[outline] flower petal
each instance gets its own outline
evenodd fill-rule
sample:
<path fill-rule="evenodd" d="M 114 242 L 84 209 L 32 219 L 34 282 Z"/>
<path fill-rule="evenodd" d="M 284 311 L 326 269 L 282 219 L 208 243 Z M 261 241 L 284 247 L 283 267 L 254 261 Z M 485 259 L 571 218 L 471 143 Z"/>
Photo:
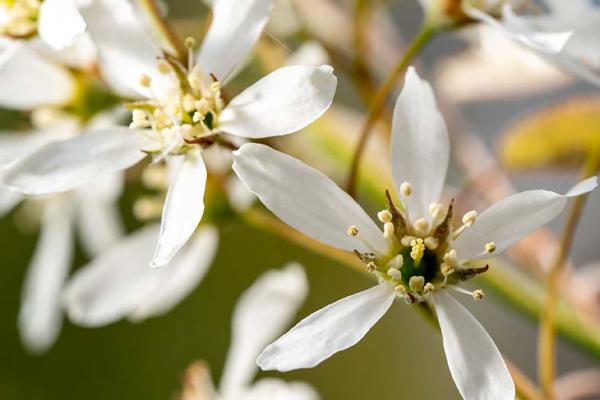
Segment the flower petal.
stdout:
<path fill-rule="evenodd" d="M 340 351 L 349 348 L 358 342 L 385 313 L 391 305 L 395 297 L 395 293 L 392 287 L 386 284 L 381 284 L 371 288 L 342 299 L 312 314 L 303 320 L 275 342 L 266 347 L 257 360 L 258 365 L 264 370 L 288 371 L 296 369 L 313 367 Z"/>
<path fill-rule="evenodd" d="M 100 176 L 92 182 L 84 185 L 76 191 L 79 199 L 78 218 L 78 225 L 81 241 L 88 255 L 95 256 L 116 242 L 125 233 L 118 204 L 118 200 L 123 190 L 123 175 L 118 173 L 113 175 Z"/>
<path fill-rule="evenodd" d="M 123 127 L 115 127 L 107 130 L 97 130 L 66 140 L 50 143 L 11 164 L 4 172 L 1 178 L 2 183 L 15 191 L 31 195 L 47 194 L 66 191 L 72 189 L 101 175 L 113 173 L 128 168 L 143 159 L 146 155 L 141 151 L 146 142 L 145 137 L 139 132 Z"/>
<path fill-rule="evenodd" d="M 165 266 L 194 233 L 202 217 L 204 206 L 203 200 L 207 175 L 206 168 L 199 151 L 192 151 L 184 156 L 177 157 L 185 157 L 170 186 L 163 210 L 160 236 L 151 264 L 153 268 Z"/>
<path fill-rule="evenodd" d="M 447 293 L 442 291 L 433 295 L 433 299 L 443 339 L 444 350 L 450 371 L 460 393 L 464 399 L 515 400 L 515 387 L 509 372 L 499 351 L 490 336 L 476 319 L 471 315 L 469 311 Z"/>
<path fill-rule="evenodd" d="M 52 47 L 58 50 L 62 49 L 72 44 L 78 36 L 82 34 L 86 29 L 86 25 L 77 8 L 73 0 L 45 0 L 40 7 L 38 25 L 39 36 L 48 44 Z"/>
<path fill-rule="evenodd" d="M 73 252 L 72 211 L 68 203 L 49 203 L 46 218 L 42 226 L 40 237 L 32 260 L 27 272 L 23 289 L 21 307 L 19 313 L 18 325 L 22 340 L 27 349 L 33 353 L 41 353 L 47 350 L 55 341 L 60 331 L 62 323 L 62 311 L 60 301 L 61 292 L 68 273 Z"/>
<path fill-rule="evenodd" d="M 260 144 L 246 144 L 234 153 L 234 171 L 251 192 L 255 193 L 266 206 L 280 218 L 309 237 L 331 246 L 351 251 L 355 249 L 364 252 L 377 252 L 382 254 L 387 252 L 388 245 L 380 230 L 358 204 L 332 181 L 320 172 L 287 155 Z M 347 233 L 347 229 L 354 224 L 359 230 L 358 237 L 350 237 Z"/>
<path fill-rule="evenodd" d="M 319 400 L 319 395 L 312 386 L 302 382 L 287 382 L 283 380 L 274 378 L 263 378 L 250 387 L 248 390 L 234 399 L 247 400 L 263 400 L 267 399 L 272 400 Z"/>
<path fill-rule="evenodd" d="M 246 58 L 259 38 L 268 20 L 270 11 L 272 7 L 272 0 L 246 0 L 242 2 L 235 0 L 216 0 L 213 5 L 213 21 L 204 39 L 201 50 L 198 56 L 198 62 L 203 71 L 208 74 L 212 73 L 221 81 L 225 81 L 231 78 L 232 73 Z"/>
<path fill-rule="evenodd" d="M 75 90 L 75 81 L 67 70 L 45 58 L 33 50 L 33 45 L 23 44 L 10 49 L 10 55 L 0 65 L 0 107 L 22 110 L 31 110 L 38 107 L 49 106 L 61 106 L 70 100 Z"/>
<path fill-rule="evenodd" d="M 551 191 L 541 190 L 532 190 L 519 193 L 508 197 L 492 205 L 479 216 L 474 225 L 464 231 L 453 244 L 461 260 L 485 258 L 491 255 L 484 250 L 486 243 L 494 242 L 496 247 L 495 254 L 503 251 L 530 233 L 557 217 L 564 209 L 567 203 L 567 198 L 577 196 L 591 191 L 597 186 L 597 177 L 592 177 L 577 184 L 570 191 L 563 195 Z"/>
<path fill-rule="evenodd" d="M 321 116 L 331 105 L 336 89 L 337 79 L 333 74 L 333 69 L 327 65 L 318 67 L 308 66 L 292 66 L 280 68 L 260 80 L 245 90 L 231 101 L 223 111 L 219 119 L 219 128 L 228 133 L 238 136 L 250 138 L 261 138 L 284 135 L 295 132 L 305 127 Z"/>
<path fill-rule="evenodd" d="M 287 265 L 281 270 L 274 270 L 266 272 L 247 290 L 240 297 L 233 315 L 231 343 L 220 384 L 220 393 L 225 398 L 237 399 L 241 397 L 242 390 L 252 382 L 257 369 L 256 358 L 268 343 L 273 340 L 291 323 L 294 316 L 308 293 L 308 284 L 305 273 L 300 265 L 292 263 Z"/>
<path fill-rule="evenodd" d="M 22 196 L 16 193 L 10 191 L 4 188 L 0 187 L 0 218 L 4 216 L 10 212 L 18 203 L 20 203 L 23 198 Z"/>
<path fill-rule="evenodd" d="M 129 315 L 129 321 L 138 322 L 148 318 L 166 314 L 184 299 L 201 281 L 211 265 L 218 247 L 218 231 L 212 227 L 203 227 L 198 232 L 172 261 L 168 267 L 159 271 L 167 271 L 160 285 L 141 302 Z"/>
<path fill-rule="evenodd" d="M 435 98 L 430 85 L 416 74 L 414 68 L 410 67 L 406 73 L 405 84 L 395 106 L 393 120 L 391 150 L 391 162 L 393 176 L 398 192 L 403 181 L 409 182 L 412 186 L 412 194 L 404 199 L 409 212 L 409 217 L 413 222 L 420 218 L 429 218 L 428 208 L 430 204 L 439 201 L 447 172 L 449 157 L 449 139 L 444 119 L 437 107 Z"/>
<path fill-rule="evenodd" d="M 162 54 L 160 49 L 138 19 L 131 3 L 125 0 L 94 0 L 89 6 L 81 8 L 81 12 L 88 26 L 88 31 L 97 47 L 100 59 L 102 72 L 105 78 L 112 87 L 123 96 L 137 97 L 138 96 L 149 97 L 151 93 L 139 83 L 142 73 L 152 77 L 152 89 L 159 95 L 167 84 L 166 77 L 160 74 L 157 68 L 156 59 Z"/>

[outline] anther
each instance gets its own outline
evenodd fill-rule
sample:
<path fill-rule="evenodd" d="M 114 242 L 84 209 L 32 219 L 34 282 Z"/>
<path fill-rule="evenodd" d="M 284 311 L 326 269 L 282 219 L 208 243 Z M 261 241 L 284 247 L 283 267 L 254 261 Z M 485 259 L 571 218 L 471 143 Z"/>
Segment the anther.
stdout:
<path fill-rule="evenodd" d="M 387 271 L 387 275 L 395 280 L 400 281 L 402 278 L 402 274 L 400 270 L 396 268 L 389 268 Z"/>
<path fill-rule="evenodd" d="M 195 110 L 196 108 L 196 99 L 191 94 L 187 93 L 188 94 L 185 94 L 182 100 L 182 105 L 185 112 L 189 113 Z"/>
<path fill-rule="evenodd" d="M 446 277 L 450 275 L 454 272 L 454 268 L 448 264 L 446 263 L 442 263 L 440 266 L 440 268 L 442 275 Z"/>
<path fill-rule="evenodd" d="M 417 232 L 423 233 L 427 231 L 429 227 L 429 223 L 426 219 L 422 218 L 419 218 L 413 225 L 414 227 Z"/>
<path fill-rule="evenodd" d="M 485 294 L 484 293 L 481 289 L 477 289 L 472 292 L 472 296 L 475 300 L 479 300 L 483 299 Z"/>
<path fill-rule="evenodd" d="M 426 283 L 423 289 L 423 292 L 426 293 L 433 292 L 435 290 L 435 286 L 429 282 L 427 283 Z"/>
<path fill-rule="evenodd" d="M 431 250 L 435 250 L 438 246 L 439 244 L 437 239 L 433 237 L 429 236 L 424 239 L 424 243 L 427 248 Z"/>
<path fill-rule="evenodd" d="M 171 66 L 167 61 L 163 59 L 159 59 L 157 64 L 159 72 L 163 74 L 167 74 L 171 72 L 172 71 L 172 67 Z"/>
<path fill-rule="evenodd" d="M 191 49 L 195 47 L 196 45 L 196 41 L 195 39 L 191 37 L 187 37 L 185 40 L 185 46 L 189 49 Z"/>
<path fill-rule="evenodd" d="M 458 256 L 456 251 L 457 250 L 453 249 L 449 251 L 443 256 L 443 261 L 453 267 L 457 265 L 458 260 Z"/>
<path fill-rule="evenodd" d="M 400 191 L 403 197 L 408 197 L 411 195 L 412 191 L 412 185 L 408 182 L 404 181 L 400 186 Z"/>
<path fill-rule="evenodd" d="M 416 237 L 406 235 L 408 236 L 404 236 L 401 240 L 401 244 L 406 247 L 408 247 L 412 244 L 410 243 L 416 239 Z"/>
<path fill-rule="evenodd" d="M 139 81 L 140 85 L 147 88 L 148 87 L 150 87 L 152 81 L 151 77 L 145 74 L 142 74 L 140 77 Z"/>
<path fill-rule="evenodd" d="M 402 255 L 400 254 L 396 256 L 391 260 L 389 261 L 388 266 L 392 268 L 401 269 L 404 264 L 404 260 Z"/>
<path fill-rule="evenodd" d="M 374 272 L 377 268 L 376 264 L 375 263 L 371 261 L 366 264 L 366 268 L 368 272 Z"/>
<path fill-rule="evenodd" d="M 429 212 L 433 219 L 436 220 L 440 220 L 444 218 L 444 208 L 442 204 L 438 203 L 431 203 L 429 206 Z"/>
<path fill-rule="evenodd" d="M 395 287 L 395 291 L 397 292 L 402 296 L 407 296 L 408 294 L 408 293 L 404 285 L 398 285 Z"/>
<path fill-rule="evenodd" d="M 424 254 L 425 249 L 425 245 L 423 243 L 423 239 L 417 238 L 411 242 L 411 250 L 410 255 L 412 259 L 413 259 L 416 266 L 418 266 Z"/>
<path fill-rule="evenodd" d="M 394 228 L 395 230 L 393 223 L 389 222 L 387 222 L 384 224 L 383 235 L 386 239 L 390 239 L 394 237 Z"/>
<path fill-rule="evenodd" d="M 377 213 L 378 220 L 382 222 L 382 223 L 386 223 L 391 222 L 392 218 L 392 214 L 387 210 L 383 210 Z"/>
<path fill-rule="evenodd" d="M 425 278 L 422 276 L 412 276 L 409 281 L 409 288 L 414 292 L 419 292 L 423 290 L 425 283 Z"/>
<path fill-rule="evenodd" d="M 474 224 L 478 214 L 475 210 L 471 210 L 463 215 L 462 219 L 462 223 L 468 227 L 472 226 Z"/>
<path fill-rule="evenodd" d="M 352 237 L 356 237 L 358 235 L 359 231 L 357 226 L 355 225 L 351 225 L 347 230 L 347 234 Z"/>
<path fill-rule="evenodd" d="M 496 246 L 495 242 L 491 241 L 493 242 L 486 243 L 485 246 L 485 252 L 490 253 L 491 253 L 495 252 L 496 248 Z"/>

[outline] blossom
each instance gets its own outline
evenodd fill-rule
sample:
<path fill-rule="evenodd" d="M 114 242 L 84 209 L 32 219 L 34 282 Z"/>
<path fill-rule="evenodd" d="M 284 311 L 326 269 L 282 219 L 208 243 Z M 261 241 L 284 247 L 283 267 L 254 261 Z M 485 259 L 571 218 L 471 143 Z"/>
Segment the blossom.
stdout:
<path fill-rule="evenodd" d="M 295 263 L 289 263 L 280 270 L 272 270 L 263 274 L 240 297 L 233 313 L 231 346 L 228 352 L 218 392 L 213 386 L 205 364 L 195 363 L 189 368 L 184 379 L 184 389 L 180 399 L 187 400 L 317 400 L 319 397 L 313 388 L 305 383 L 295 382 L 286 382 L 280 379 L 264 378 L 255 383 L 251 383 L 257 369 L 255 359 L 265 345 L 288 325 L 307 295 L 308 284 L 302 267 Z"/>
<path fill-rule="evenodd" d="M 404 88 L 396 103 L 393 117 L 391 159 L 394 182 L 403 202 L 396 205 L 388 193 L 388 208 L 377 214 L 383 225 L 383 232 L 354 200 L 324 175 L 291 157 L 260 144 L 246 144 L 234 153 L 234 170 L 251 191 L 282 220 L 312 238 L 328 245 L 356 253 L 379 282 L 376 286 L 338 301 L 310 315 L 263 351 L 257 360 L 262 369 L 284 371 L 315 366 L 332 355 L 357 343 L 386 312 L 397 297 L 411 304 L 430 301 L 436 310 L 450 372 L 462 396 L 467 399 L 514 399 L 514 386 L 504 362 L 493 341 L 475 318 L 448 293 L 448 289 L 471 294 L 476 300 L 483 297 L 483 291 L 468 292 L 457 285 L 489 269 L 473 265 L 471 261 L 487 258 L 504 250 L 532 231 L 559 215 L 565 207 L 568 198 L 591 191 L 596 185 L 596 177 L 581 182 L 564 195 L 544 190 L 531 190 L 508 197 L 490 207 L 479 216 L 474 210 L 464 214 L 461 227 L 453 228 L 453 200 L 447 207 L 439 202 L 449 162 L 449 140 L 444 120 L 437 108 L 432 89 L 410 68 L 407 74 Z"/>
<path fill-rule="evenodd" d="M 3 40 L 14 41 L 26 40 L 38 36 L 51 47 L 57 50 L 63 49 L 71 45 L 79 35 L 85 31 L 86 25 L 77 8 L 76 0 L 13 0 L 0 2 L 0 36 Z"/>
<path fill-rule="evenodd" d="M 526 13 L 516 12 L 515 9 L 524 8 L 528 5 L 534 9 L 534 5 L 527 2 L 495 1 L 490 4 L 482 5 L 475 1 L 463 1 L 463 8 L 466 14 L 473 19 L 484 22 L 510 38 L 542 55 L 552 62 L 573 74 L 596 85 L 600 85 L 600 49 L 597 42 L 598 30 L 598 25 L 600 21 L 600 7 L 592 1 L 584 0 L 577 0 L 566 2 L 559 0 L 544 0 L 547 11 Z M 494 19 L 494 14 L 500 15 L 500 20 Z"/>
<path fill-rule="evenodd" d="M 203 214 L 203 199 L 207 173 L 202 154 L 204 148 L 219 144 L 232 145 L 228 136 L 255 139 L 288 134 L 300 130 L 322 115 L 332 102 L 337 82 L 330 66 L 293 66 L 281 68 L 261 79 L 225 104 L 222 94 L 222 84 L 232 77 L 258 39 L 267 20 L 271 2 L 264 0 L 247 1 L 241 4 L 233 0 L 218 0 L 214 6 L 213 22 L 199 51 L 194 53 L 195 40 L 185 40 L 189 50 L 189 65 L 184 65 L 170 56 L 161 52 L 136 19 L 130 4 L 121 0 L 101 0 L 81 9 L 98 50 L 105 78 L 122 93 L 136 94 L 145 100 L 130 103 L 134 116 L 130 128 L 118 127 L 88 132 L 82 136 L 45 147 L 14 164 L 3 173 L 2 183 L 15 191 L 27 194 L 41 194 L 59 192 L 71 189 L 102 174 L 115 172 L 132 166 L 150 154 L 156 162 L 166 162 L 173 174 L 163 211 L 161 232 L 151 265 L 157 267 L 166 265 L 194 232 Z"/>

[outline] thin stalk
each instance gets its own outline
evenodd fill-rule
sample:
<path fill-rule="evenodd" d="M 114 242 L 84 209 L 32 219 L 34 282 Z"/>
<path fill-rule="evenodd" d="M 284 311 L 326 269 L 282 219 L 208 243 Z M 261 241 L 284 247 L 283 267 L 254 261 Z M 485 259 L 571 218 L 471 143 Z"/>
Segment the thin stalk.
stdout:
<path fill-rule="evenodd" d="M 413 59 L 424 47 L 440 30 L 438 26 L 426 23 L 410 45 L 406 52 L 401 58 L 378 90 L 372 102 L 365 122 L 362 128 L 357 146 L 351 162 L 350 170 L 347 187 L 347 191 L 350 195 L 354 195 L 357 182 L 357 177 L 362 155 L 369 137 L 374 125 L 384 111 L 387 99 L 390 94 L 396 86 L 404 71 L 406 70 Z"/>
<path fill-rule="evenodd" d="M 171 48 L 170 50 L 174 52 L 174 56 L 185 65 L 187 66 L 188 50 L 185 45 L 172 26 L 163 16 L 159 7 L 155 0 L 137 0 L 141 8 L 147 15 L 152 25 L 161 37 Z"/>
<path fill-rule="evenodd" d="M 584 194 L 575 198 L 570 211 L 561 237 L 559 253 L 552 265 L 547 277 L 547 283 L 546 298 L 541 320 L 538 339 L 538 367 L 539 379 L 545 396 L 549 399 L 554 399 L 555 353 L 555 324 L 559 294 L 560 279 L 566 261 L 570 252 L 574 236 L 584 208 L 588 195 Z M 588 178 L 596 174 L 600 165 L 600 155 L 596 152 L 591 152 L 581 174 L 582 179 Z"/>

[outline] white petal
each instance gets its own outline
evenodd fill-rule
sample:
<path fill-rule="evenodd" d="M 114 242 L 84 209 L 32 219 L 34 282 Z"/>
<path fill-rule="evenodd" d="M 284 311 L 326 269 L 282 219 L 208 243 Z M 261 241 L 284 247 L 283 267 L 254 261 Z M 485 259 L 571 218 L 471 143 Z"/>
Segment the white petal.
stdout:
<path fill-rule="evenodd" d="M 278 69 L 260 80 L 245 90 L 231 101 L 223 111 L 219 119 L 219 129 L 234 135 L 249 138 L 261 138 L 284 135 L 297 131 L 305 127 L 321 116 L 331 105 L 336 89 L 337 79 L 333 74 L 333 69 L 329 66 L 291 66 Z"/>
<path fill-rule="evenodd" d="M 72 44 L 78 36 L 84 32 L 86 25 L 77 8 L 73 0 L 45 0 L 40 7 L 38 25 L 38 29 L 40 37 L 53 48 L 60 50 Z"/>
<path fill-rule="evenodd" d="M 304 272 L 301 266 L 297 264 L 289 264 L 281 270 L 274 270 L 266 272 L 247 290 L 240 297 L 233 315 L 231 343 L 220 384 L 220 392 L 224 398 L 233 399 L 240 398 L 241 390 L 251 383 L 256 372 L 256 359 L 260 352 L 288 326 L 308 293 L 308 283 Z"/>
<path fill-rule="evenodd" d="M 351 251 L 355 249 L 364 252 L 377 252 L 382 254 L 387 252 L 388 245 L 380 230 L 357 203 L 324 174 L 287 155 L 260 144 L 245 144 L 235 152 L 233 169 L 249 190 L 256 194 L 265 205 L 280 218 L 309 237 L 331 246 Z M 353 238 L 347 234 L 347 229 L 354 224 L 359 230 L 358 236 Z"/>
<path fill-rule="evenodd" d="M 148 91 L 139 84 L 140 76 L 144 74 L 152 77 L 153 89 L 162 92 L 161 88 L 165 83 L 166 78 L 157 71 L 156 58 L 161 55 L 161 51 L 150 35 L 145 31 L 141 22 L 137 17 L 133 7 L 127 0 L 95 0 L 87 7 L 81 9 L 81 13 L 88 25 L 88 31 L 97 47 L 101 63 L 102 73 L 110 85 L 123 96 L 149 96 Z"/>
<path fill-rule="evenodd" d="M 182 301 L 201 281 L 211 265 L 218 247 L 218 233 L 216 229 L 211 227 L 203 227 L 197 233 L 173 260 L 168 267 L 159 271 L 167 271 L 160 285 L 141 302 L 129 315 L 129 320 L 136 322 L 152 317 L 165 314 Z"/>
<path fill-rule="evenodd" d="M 0 187 L 0 217 L 4 216 L 8 213 L 23 199 L 21 195 L 10 191 L 4 188 Z"/>
<path fill-rule="evenodd" d="M 414 69 L 410 67 L 406 74 L 405 85 L 395 105 L 393 120 L 391 150 L 391 161 L 393 177 L 398 190 L 403 182 L 409 182 L 412 186 L 412 194 L 404 200 L 409 211 L 409 217 L 413 222 L 420 218 L 429 218 L 428 211 L 429 204 L 438 202 L 441 194 L 448 166 L 449 154 L 449 139 L 444 119 L 437 107 L 433 91 L 427 82 L 419 78 Z"/>
<path fill-rule="evenodd" d="M 220 81 L 225 81 L 230 78 L 235 68 L 244 61 L 261 35 L 263 28 L 267 23 L 273 0 L 246 0 L 242 2 L 238 0 L 219 0 L 214 2 L 212 23 L 203 43 L 198 58 L 198 62 L 204 72 L 208 74 L 213 73 Z"/>
<path fill-rule="evenodd" d="M 92 182 L 82 186 L 77 192 L 79 198 L 78 223 L 79 232 L 82 244 L 90 256 L 94 256 L 106 249 L 124 234 L 124 229 L 119 210 L 118 201 L 123 189 L 123 175 L 119 173 L 112 175 L 100 176 Z"/>
<path fill-rule="evenodd" d="M 41 353 L 47 350 L 55 341 L 59 334 L 62 323 L 62 313 L 60 301 L 60 295 L 69 270 L 73 247 L 73 239 L 71 211 L 68 204 L 60 203 L 61 204 L 51 203 L 47 212 L 47 216 L 42 226 L 39 240 L 32 260 L 28 270 L 23 288 L 22 299 L 18 323 L 20 333 L 24 344 L 28 350 L 34 353 Z"/>
<path fill-rule="evenodd" d="M 165 266 L 194 233 L 202 217 L 204 206 L 203 200 L 207 175 L 206 168 L 199 151 L 194 151 L 176 158 L 185 157 L 174 178 L 170 185 L 163 211 L 161 225 L 161 232 L 151 265 L 153 268 Z"/>
<path fill-rule="evenodd" d="M 66 286 L 63 298 L 63 303 L 70 319 L 75 323 L 84 326 L 101 326 L 115 321 L 125 317 L 136 308 L 156 290 L 165 277 L 164 272 L 168 269 L 156 270 L 148 268 L 148 264 L 159 233 L 159 228 L 156 224 L 143 228 L 118 242 L 76 272 Z"/>
<path fill-rule="evenodd" d="M 298 382 L 287 382 L 280 379 L 270 378 L 264 378 L 253 385 L 245 392 L 237 397 L 224 397 L 228 399 L 247 400 L 319 400 L 319 396 L 315 389 L 306 383 Z"/>
<path fill-rule="evenodd" d="M 25 194 L 34 195 L 61 192 L 72 189 L 101 175 L 113 173 L 127 168 L 135 164 L 146 156 L 141 150 L 146 145 L 146 139 L 141 133 L 124 127 L 115 127 L 110 129 L 92 131 L 70 139 L 51 143 L 44 146 L 14 163 L 6 169 L 2 177 L 2 183 L 14 190 Z"/>
<path fill-rule="evenodd" d="M 567 198 L 580 195 L 594 189 L 597 184 L 597 178 L 593 177 L 579 183 L 564 195 L 544 190 L 534 190 L 522 192 L 506 198 L 492 205 L 480 215 L 473 226 L 466 229 L 453 244 L 461 260 L 465 260 L 489 257 L 491 254 L 484 252 L 485 243 L 494 242 L 496 246 L 495 254 L 503 251 L 530 233 L 557 217 L 564 209 L 567 203 Z"/>
<path fill-rule="evenodd" d="M 391 305 L 395 297 L 394 289 L 386 284 L 381 284 L 340 300 L 312 314 L 303 320 L 288 332 L 265 349 L 256 361 L 262 370 L 272 370 L 287 371 L 297 369 L 314 367 L 334 354 L 350 347 L 357 343 L 385 313 Z"/>
<path fill-rule="evenodd" d="M 240 179 L 236 175 L 232 174 L 226 179 L 224 188 L 227 194 L 230 206 L 238 213 L 242 213 L 250 209 L 257 199 L 253 193 L 249 191 Z"/>
<path fill-rule="evenodd" d="M 492 339 L 478 321 L 459 303 L 446 292 L 440 292 L 433 296 L 434 302 L 443 339 L 443 343 L 449 368 L 458 390 L 464 399 L 493 400 L 515 400 L 515 389 L 512 379 L 501 355 Z"/>
<path fill-rule="evenodd" d="M 66 69 L 37 54 L 30 45 L 24 44 L 14 48 L 4 62 L 0 64 L 0 107 L 22 110 L 30 110 L 38 107 L 58 105 L 62 105 L 69 101 L 75 92 L 75 81 Z"/>
<path fill-rule="evenodd" d="M 328 53 L 324 46 L 319 42 L 315 40 L 308 40 L 301 45 L 286 61 L 286 65 L 308 65 L 317 66 L 331 63 L 331 61 Z"/>

